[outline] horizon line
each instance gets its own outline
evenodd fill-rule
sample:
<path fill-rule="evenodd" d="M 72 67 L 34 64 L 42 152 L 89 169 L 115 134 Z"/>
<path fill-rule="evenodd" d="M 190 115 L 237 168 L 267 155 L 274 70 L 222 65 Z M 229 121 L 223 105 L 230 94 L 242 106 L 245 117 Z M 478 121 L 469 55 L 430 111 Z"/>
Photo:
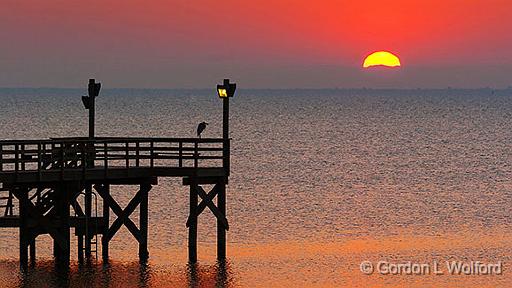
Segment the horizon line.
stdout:
<path fill-rule="evenodd" d="M 291 87 L 257 88 L 251 87 L 245 88 L 239 87 L 240 90 L 405 90 L 403 91 L 410 90 L 493 90 L 497 91 L 510 90 L 512 89 L 512 85 L 500 88 L 495 88 L 487 86 L 485 87 L 453 87 L 449 86 L 445 87 L 417 87 L 413 88 L 397 87 Z M 185 87 L 175 88 L 164 88 L 160 87 L 156 88 L 141 87 L 102 87 L 102 90 L 215 90 L 214 87 L 207 88 L 203 87 L 197 88 L 189 88 Z M 35 90 L 39 89 L 42 90 L 46 89 L 59 90 L 78 90 L 82 89 L 86 91 L 87 87 L 53 87 L 49 86 L 29 87 L 10 87 L 6 86 L 4 87 L 0 86 L 0 90 L 8 90 L 6 89 L 15 90 L 26 90 L 30 89 Z"/>

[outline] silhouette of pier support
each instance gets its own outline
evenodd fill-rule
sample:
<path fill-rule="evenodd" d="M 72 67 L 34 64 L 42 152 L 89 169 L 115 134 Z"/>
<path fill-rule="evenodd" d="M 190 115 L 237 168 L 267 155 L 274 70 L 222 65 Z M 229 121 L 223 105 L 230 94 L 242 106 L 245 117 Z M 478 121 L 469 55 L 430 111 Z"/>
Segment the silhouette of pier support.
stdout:
<path fill-rule="evenodd" d="M 54 252 L 57 262 L 65 266 L 69 266 L 70 256 L 70 201 L 68 197 L 74 185 L 63 182 L 59 185 L 56 185 L 55 194 L 54 214 L 55 218 L 58 222 L 55 228 L 56 233 L 52 236 L 54 243 Z"/>
<path fill-rule="evenodd" d="M 220 260 L 226 260 L 226 232 L 229 228 L 229 226 L 226 217 L 226 184 L 223 180 L 218 187 L 217 204 L 219 210 L 219 214 L 224 217 L 217 217 L 217 258 Z"/>
<path fill-rule="evenodd" d="M 28 224 L 28 219 L 30 207 L 27 203 L 28 199 L 28 189 L 19 189 L 16 188 L 11 191 L 17 198 L 19 201 L 19 212 L 20 216 L 19 229 L 19 250 L 20 254 L 19 258 L 21 269 L 28 269 L 28 246 L 31 241 L 31 235 Z"/>
<path fill-rule="evenodd" d="M 212 178 L 204 177 L 191 177 L 187 178 L 184 178 L 183 184 L 190 187 L 189 206 L 189 216 L 186 225 L 189 229 L 188 245 L 189 263 L 197 263 L 197 228 L 199 215 L 207 208 L 213 213 L 217 220 L 217 256 L 218 260 L 225 260 L 226 256 L 226 231 L 229 230 L 229 225 L 226 216 L 226 184 L 225 177 Z M 213 184 L 213 188 L 207 193 L 202 186 L 200 186 L 206 184 Z M 214 202 L 215 197 L 217 197 L 217 206 Z M 201 202 L 197 203 L 200 198 Z"/>
<path fill-rule="evenodd" d="M 108 260 L 108 249 L 109 243 L 122 226 L 125 226 L 133 236 L 139 242 L 139 257 L 141 261 L 145 261 L 149 258 L 148 243 L 148 196 L 153 184 L 156 184 L 156 178 L 143 179 L 145 180 L 138 184 L 140 188 L 124 209 L 123 209 L 112 196 L 110 192 L 110 185 L 100 184 L 95 185 L 94 188 L 102 198 L 104 204 L 103 217 L 108 219 L 110 214 L 110 209 L 117 217 L 111 225 L 108 220 L 105 219 L 102 241 L 102 255 L 104 260 Z M 129 218 L 138 206 L 139 210 L 139 227 Z"/>
<path fill-rule="evenodd" d="M 19 224 L 20 266 L 25 270 L 28 266 L 29 255 L 32 263 L 35 263 L 36 251 L 36 236 L 47 233 L 52 237 L 54 246 L 54 255 L 58 263 L 65 265 L 69 265 L 70 235 L 70 208 L 70 196 L 76 193 L 69 193 L 76 188 L 72 183 L 66 182 L 62 182 L 58 185 L 53 185 L 51 188 L 51 203 L 42 204 L 41 200 L 36 200 L 36 203 L 32 202 L 32 198 L 39 197 L 39 188 L 31 197 L 29 194 L 33 187 L 25 186 L 21 186 L 13 187 L 11 191 L 19 202 Z"/>
<path fill-rule="evenodd" d="M 79 205 L 77 198 L 72 201 L 71 205 L 75 212 L 76 217 L 72 218 L 74 220 L 75 234 L 77 238 L 77 245 L 78 259 L 79 263 L 83 263 L 84 259 L 88 261 L 93 260 L 92 253 L 97 253 L 97 247 L 96 236 L 103 233 L 103 229 L 104 223 L 108 223 L 108 220 L 98 214 L 97 206 L 98 198 L 92 190 L 91 183 L 85 183 L 80 189 L 84 191 L 78 194 L 84 196 L 84 209 Z M 93 214 L 93 202 L 95 210 Z M 92 246 L 94 243 L 94 250 Z"/>
<path fill-rule="evenodd" d="M 92 216 L 92 187 L 90 183 L 87 183 L 85 189 L 84 205 L 85 211 L 85 220 L 86 224 L 85 235 L 79 237 L 84 239 L 84 248 L 80 248 L 79 250 L 85 251 L 85 255 L 86 259 L 91 259 L 92 253 L 92 240 L 94 236 L 93 233 L 93 229 L 90 229 L 90 224 Z"/>
<path fill-rule="evenodd" d="M 33 238 L 29 245 L 30 265 L 35 265 L 36 257 L 36 237 Z"/>
<path fill-rule="evenodd" d="M 103 217 L 105 225 L 103 227 L 103 235 L 106 235 L 109 229 L 110 221 L 110 209 L 109 204 L 105 201 L 103 201 Z M 104 262 L 108 262 L 109 254 L 109 241 L 104 237 L 102 237 L 102 258 Z M 102 184 L 103 193 L 106 195 L 110 195 L 110 185 L 108 184 L 104 184 L 103 186 Z"/>

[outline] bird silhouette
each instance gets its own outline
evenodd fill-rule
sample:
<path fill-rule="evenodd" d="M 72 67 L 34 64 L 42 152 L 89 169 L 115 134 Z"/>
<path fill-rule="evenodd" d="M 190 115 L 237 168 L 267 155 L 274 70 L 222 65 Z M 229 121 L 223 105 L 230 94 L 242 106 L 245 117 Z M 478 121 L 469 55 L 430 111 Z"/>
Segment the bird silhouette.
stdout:
<path fill-rule="evenodd" d="M 197 135 L 200 139 L 201 138 L 201 134 L 206 128 L 208 124 L 209 123 L 202 121 L 204 122 L 199 123 L 197 129 Z"/>

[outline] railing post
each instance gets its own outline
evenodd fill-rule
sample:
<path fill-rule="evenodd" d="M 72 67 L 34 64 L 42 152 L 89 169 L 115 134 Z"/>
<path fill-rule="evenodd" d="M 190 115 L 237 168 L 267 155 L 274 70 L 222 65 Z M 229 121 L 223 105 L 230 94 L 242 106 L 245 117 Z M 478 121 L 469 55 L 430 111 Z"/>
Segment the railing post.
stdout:
<path fill-rule="evenodd" d="M 136 162 L 135 160 L 136 164 L 135 162 L 136 167 L 139 167 L 140 165 L 139 159 L 140 155 L 140 150 L 139 152 L 140 148 L 139 141 L 136 141 Z"/>
<path fill-rule="evenodd" d="M 62 141 L 60 144 L 61 151 L 60 149 L 60 158 L 61 178 L 62 180 L 64 177 L 64 169 L 65 157 L 64 144 Z"/>
<path fill-rule="evenodd" d="M 129 142 L 127 142 L 129 141 L 125 142 L 126 148 L 125 146 L 126 158 L 126 168 L 129 168 L 130 164 L 129 163 Z"/>
<path fill-rule="evenodd" d="M 198 140 L 196 140 L 194 144 L 194 168 L 198 168 L 198 159 L 199 155 L 198 150 Z"/>
<path fill-rule="evenodd" d="M 107 153 L 108 146 L 106 141 L 105 141 L 103 146 L 104 148 L 104 165 L 105 177 L 107 177 L 108 169 L 108 151 Z"/>
<path fill-rule="evenodd" d="M 38 176 L 38 180 L 41 180 L 42 175 L 40 174 L 42 173 L 41 169 L 42 165 L 41 146 L 42 145 L 41 142 L 38 142 L 37 149 L 38 150 L 37 155 L 37 166 Z"/>
<path fill-rule="evenodd" d="M 154 143 L 152 140 L 150 143 L 150 167 L 153 168 L 154 166 Z"/>
<path fill-rule="evenodd" d="M 43 161 L 44 159 L 43 158 L 47 157 L 46 154 L 46 143 L 42 143 L 42 157 L 40 158 L 41 164 L 41 169 L 45 169 L 44 168 L 45 163 Z"/>
<path fill-rule="evenodd" d="M 90 158 L 89 156 L 87 160 L 88 162 L 88 168 L 94 168 L 95 164 L 96 152 L 95 142 L 94 138 L 92 139 L 91 139 L 87 142 L 86 143 L 86 147 L 90 149 Z"/>
<path fill-rule="evenodd" d="M 183 165 L 183 150 L 182 152 L 183 146 L 183 142 L 180 141 L 179 144 L 179 152 L 178 150 L 179 155 L 179 159 L 178 160 L 180 169 Z"/>
<path fill-rule="evenodd" d="M 56 153 L 55 150 L 55 143 L 52 142 L 50 146 L 50 160 L 51 164 L 49 165 L 53 165 L 54 159 L 54 153 Z"/>
<path fill-rule="evenodd" d="M 230 173 L 230 139 L 228 138 L 223 140 L 224 144 L 223 142 L 223 166 L 227 177 Z"/>
<path fill-rule="evenodd" d="M 3 145 L 0 144 L 0 172 L 3 171 Z"/>
<path fill-rule="evenodd" d="M 15 172 L 16 176 L 19 170 L 19 166 L 18 168 L 19 162 L 19 145 L 17 144 L 15 144 Z"/>
<path fill-rule="evenodd" d="M 87 144 L 88 143 L 84 142 L 80 144 L 81 146 L 81 159 L 82 171 L 83 175 L 82 176 L 84 180 L 86 177 L 86 171 L 88 159 L 86 156 L 87 152 Z"/>
<path fill-rule="evenodd" d="M 26 170 L 25 163 L 25 156 L 24 158 L 25 152 L 25 144 L 21 144 L 21 169 L 22 171 Z"/>

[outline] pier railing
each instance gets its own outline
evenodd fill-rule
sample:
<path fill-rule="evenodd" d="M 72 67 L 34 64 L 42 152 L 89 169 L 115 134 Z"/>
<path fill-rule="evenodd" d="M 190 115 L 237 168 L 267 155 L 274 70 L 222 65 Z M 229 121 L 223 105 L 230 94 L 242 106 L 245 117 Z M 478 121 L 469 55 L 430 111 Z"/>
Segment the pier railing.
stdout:
<path fill-rule="evenodd" d="M 229 163 L 228 155 L 223 150 L 224 140 L 213 138 L 97 138 L 92 140 L 87 138 L 62 138 L 58 139 L 38 140 L 8 140 L 0 141 L 0 173 L 11 172 L 17 173 L 22 172 L 36 172 L 41 173 L 47 170 L 87 169 L 132 168 L 153 168 L 157 167 L 180 168 L 202 168 L 211 167 L 224 168 L 225 163 Z"/>

